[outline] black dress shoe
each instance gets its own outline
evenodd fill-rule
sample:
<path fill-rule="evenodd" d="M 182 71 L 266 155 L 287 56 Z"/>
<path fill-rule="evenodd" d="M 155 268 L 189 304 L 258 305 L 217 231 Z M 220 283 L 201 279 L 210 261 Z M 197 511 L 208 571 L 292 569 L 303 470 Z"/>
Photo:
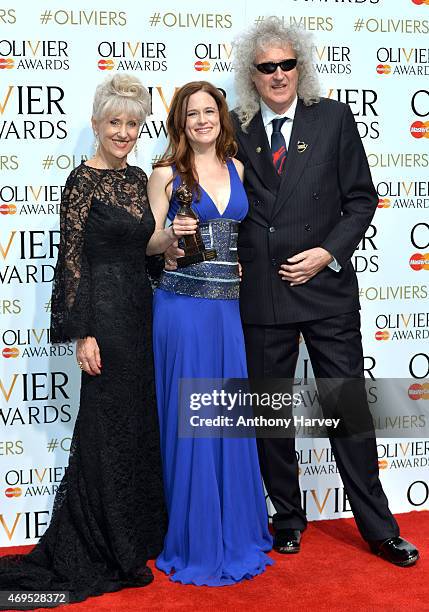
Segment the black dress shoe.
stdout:
<path fill-rule="evenodd" d="M 274 550 L 280 553 L 285 554 L 294 554 L 300 552 L 301 531 L 293 529 L 280 529 L 275 532 L 273 546 Z"/>
<path fill-rule="evenodd" d="M 396 565 L 404 567 L 414 565 L 419 558 L 419 552 L 411 543 L 400 537 L 393 537 L 385 540 L 375 541 L 370 541 L 369 544 L 371 551 L 375 554 Z"/>

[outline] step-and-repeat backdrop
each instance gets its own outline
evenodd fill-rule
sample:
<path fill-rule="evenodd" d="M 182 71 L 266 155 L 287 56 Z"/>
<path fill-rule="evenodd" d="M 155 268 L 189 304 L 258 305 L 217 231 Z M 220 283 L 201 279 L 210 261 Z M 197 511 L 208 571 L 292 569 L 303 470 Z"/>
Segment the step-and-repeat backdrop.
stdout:
<path fill-rule="evenodd" d="M 366 372 L 369 378 L 414 378 L 406 394 L 418 403 L 421 419 L 400 424 L 410 428 L 410 437 L 378 439 L 381 478 L 394 513 L 429 508 L 428 462 L 429 442 L 417 432 L 429 416 L 429 311 L 429 179 L 429 0 L 286 0 L 282 2 L 243 0 L 210 2 L 151 0 L 141 3 L 107 0 L 88 3 L 35 0 L 3 2 L 0 11 L 0 546 L 34 543 L 47 527 L 54 495 L 67 465 L 71 434 L 78 407 L 80 373 L 76 365 L 73 345 L 49 344 L 50 292 L 59 236 L 58 215 L 62 188 L 70 170 L 92 154 L 91 107 L 95 86 L 108 74 L 131 71 L 140 77 L 152 96 L 152 111 L 140 134 L 137 162 L 147 173 L 166 145 L 165 120 L 175 88 L 188 81 L 205 78 L 225 90 L 230 107 L 234 106 L 232 38 L 244 27 L 274 14 L 313 33 L 315 49 L 314 59 L 324 96 L 348 103 L 353 111 L 379 194 L 379 205 L 375 218 L 352 260 L 360 282 Z M 349 507 L 327 439 L 297 441 L 303 499 L 310 520 L 350 516 Z M 303 375 L 309 363 L 303 349 L 298 375 Z"/>

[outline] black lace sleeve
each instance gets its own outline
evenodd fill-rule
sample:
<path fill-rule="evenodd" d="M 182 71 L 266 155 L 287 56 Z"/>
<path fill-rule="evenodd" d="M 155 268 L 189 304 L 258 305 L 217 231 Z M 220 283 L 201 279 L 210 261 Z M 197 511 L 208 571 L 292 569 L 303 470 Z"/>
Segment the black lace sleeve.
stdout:
<path fill-rule="evenodd" d="M 158 254 L 156 255 L 146 256 L 146 271 L 153 290 L 158 287 L 160 279 L 165 267 L 165 262 L 163 254 Z"/>
<path fill-rule="evenodd" d="M 90 335 L 90 314 L 89 303 L 90 273 L 83 250 L 85 228 L 91 204 L 92 198 L 96 185 L 91 174 L 81 165 L 69 175 L 62 195 L 60 213 L 60 241 L 58 257 L 54 276 L 51 303 L 51 327 L 50 332 L 51 342 L 67 342 Z"/>

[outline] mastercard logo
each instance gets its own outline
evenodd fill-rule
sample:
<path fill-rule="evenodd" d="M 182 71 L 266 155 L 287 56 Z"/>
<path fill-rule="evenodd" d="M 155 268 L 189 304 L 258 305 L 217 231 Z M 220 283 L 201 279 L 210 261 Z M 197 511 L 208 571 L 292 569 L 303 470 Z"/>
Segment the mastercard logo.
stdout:
<path fill-rule="evenodd" d="M 377 207 L 380 208 L 389 208 L 390 206 L 390 199 L 388 198 L 379 198 Z"/>
<path fill-rule="evenodd" d="M 377 331 L 375 334 L 375 339 L 379 341 L 383 341 L 388 340 L 390 339 L 390 335 L 389 331 Z"/>
<path fill-rule="evenodd" d="M 391 66 L 387 64 L 379 64 L 378 66 L 377 64 L 376 70 L 377 74 L 390 74 L 391 72 Z"/>
<path fill-rule="evenodd" d="M 410 127 L 410 132 L 413 137 L 418 139 L 423 138 L 428 138 L 429 140 L 429 121 L 427 122 L 415 121 Z"/>
<path fill-rule="evenodd" d="M 409 260 L 409 264 L 412 269 L 416 271 L 425 270 L 429 270 L 429 253 L 422 254 L 420 253 L 414 253 Z"/>
<path fill-rule="evenodd" d="M 13 204 L 0 204 L 0 214 L 4 215 L 11 214 L 15 214 L 17 209 L 16 210 L 16 206 Z"/>
<path fill-rule="evenodd" d="M 194 65 L 195 70 L 200 71 L 209 71 L 211 66 L 209 61 L 196 61 Z"/>
<path fill-rule="evenodd" d="M 416 5 L 429 5 L 429 0 L 412 0 L 412 4 L 413 3 Z"/>
<path fill-rule="evenodd" d="M 10 69 L 14 68 L 14 59 L 10 58 L 0 58 L 0 69 Z"/>
<path fill-rule="evenodd" d="M 115 65 L 113 60 L 109 59 L 106 60 L 102 59 L 98 61 L 98 68 L 101 70 L 113 70 Z"/>
<path fill-rule="evenodd" d="M 388 467 L 388 461 L 384 459 L 385 460 L 380 460 L 378 461 L 378 465 L 379 469 L 387 469 Z"/>
<path fill-rule="evenodd" d="M 419 399 L 428 400 L 429 398 L 429 383 L 425 383 L 421 384 L 415 383 L 409 386 L 408 395 L 410 399 L 415 400 L 421 400 Z"/>
<path fill-rule="evenodd" d="M 19 487 L 10 487 L 5 490 L 5 496 L 9 498 L 16 497 L 20 497 L 22 494 L 22 489 Z"/>
<path fill-rule="evenodd" d="M 20 353 L 18 349 L 14 347 L 8 348 L 10 347 L 7 347 L 3 349 L 2 353 L 3 357 L 8 358 L 14 358 L 18 357 Z"/>

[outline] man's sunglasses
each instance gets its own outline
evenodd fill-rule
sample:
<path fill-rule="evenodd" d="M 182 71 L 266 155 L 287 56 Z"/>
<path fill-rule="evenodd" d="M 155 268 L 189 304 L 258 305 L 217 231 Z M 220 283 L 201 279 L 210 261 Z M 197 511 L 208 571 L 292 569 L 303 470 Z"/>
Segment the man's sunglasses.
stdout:
<path fill-rule="evenodd" d="M 264 74 L 272 74 L 276 71 L 279 66 L 283 72 L 287 72 L 292 70 L 296 67 L 297 63 L 297 58 L 291 58 L 289 59 L 283 60 L 279 62 L 266 62 L 254 65 L 256 69 L 260 72 Z"/>

